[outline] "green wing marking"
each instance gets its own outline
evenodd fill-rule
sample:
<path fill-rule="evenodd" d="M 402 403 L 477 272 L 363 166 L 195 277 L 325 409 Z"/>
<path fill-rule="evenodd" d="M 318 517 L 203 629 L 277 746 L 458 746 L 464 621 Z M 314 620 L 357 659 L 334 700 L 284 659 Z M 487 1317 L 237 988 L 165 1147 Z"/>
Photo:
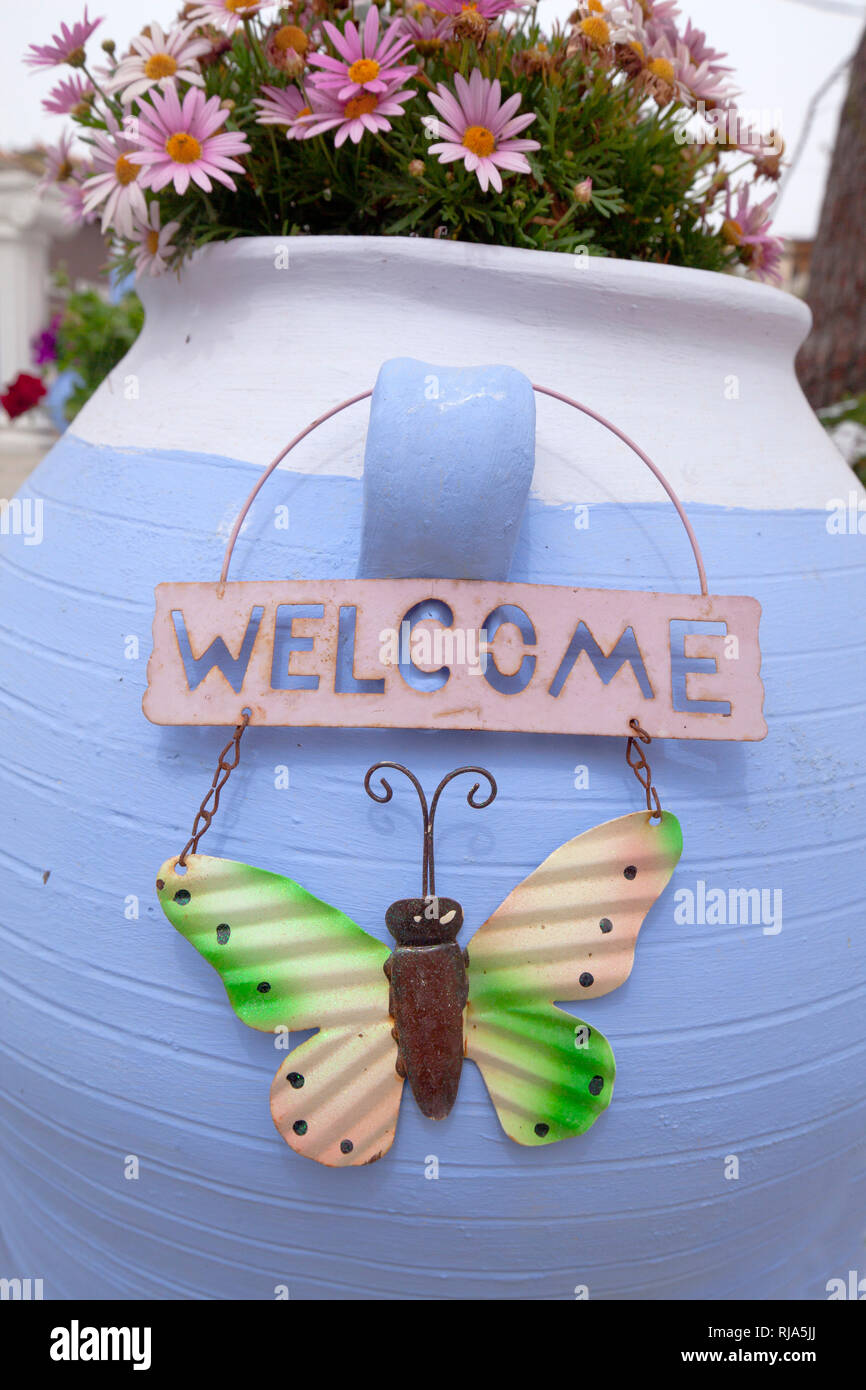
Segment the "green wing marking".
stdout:
<path fill-rule="evenodd" d="M 467 1010 L 466 1050 L 481 1070 L 502 1127 L 512 1140 L 525 1145 L 542 1145 L 578 1135 L 588 1129 L 612 1099 L 615 1065 L 612 1049 L 601 1032 L 560 1009 L 544 1003 L 513 1009 L 488 1002 L 481 1008 Z"/>
<path fill-rule="evenodd" d="M 600 1032 L 554 1006 L 556 1001 L 593 999 L 620 986 L 631 972 L 638 934 L 645 917 L 669 881 L 683 849 L 679 821 L 667 812 L 655 825 L 643 811 L 605 823 L 560 846 L 512 892 L 469 942 L 469 999 L 466 1011 L 465 1053 L 480 1067 L 505 1132 L 519 1143 L 534 1145 L 550 1143 L 586 1131 L 611 1101 L 616 1066 L 610 1046 Z"/>
<path fill-rule="evenodd" d="M 382 1021 L 388 1017 L 388 984 L 382 969 L 390 951 L 341 912 L 318 899 L 295 882 L 280 875 L 234 861 L 191 854 L 185 875 L 177 873 L 177 858 L 168 860 L 159 871 L 157 890 L 161 906 L 170 922 L 220 974 L 235 1012 L 245 1024 L 260 1030 L 321 1028 Z"/>

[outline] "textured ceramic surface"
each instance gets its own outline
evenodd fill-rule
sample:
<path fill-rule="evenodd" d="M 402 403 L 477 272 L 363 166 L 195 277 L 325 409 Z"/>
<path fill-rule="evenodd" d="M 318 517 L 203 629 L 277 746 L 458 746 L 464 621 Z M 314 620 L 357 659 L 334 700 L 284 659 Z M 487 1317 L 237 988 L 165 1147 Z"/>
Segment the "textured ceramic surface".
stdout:
<path fill-rule="evenodd" d="M 289 272 L 276 271 L 270 241 L 212 248 L 182 280 L 147 285 L 148 323 L 140 342 L 32 478 L 24 495 L 43 504 L 43 543 L 2 538 L 3 804 L 2 989 L 4 1234 L 18 1277 L 45 1278 L 45 1296 L 271 1298 L 285 1285 L 293 1297 L 570 1299 L 579 1285 L 593 1298 L 826 1297 L 826 1282 L 862 1265 L 864 957 L 862 864 L 866 785 L 857 721 L 865 703 L 863 537 L 828 531 L 826 504 L 849 493 L 852 478 L 812 417 L 795 383 L 791 360 L 807 324 L 797 302 L 756 286 L 687 271 L 414 241 L 328 242 L 292 242 Z M 768 739 L 755 745 L 653 743 L 651 765 L 665 805 L 683 824 L 684 853 L 670 886 L 648 914 L 631 978 L 581 1012 L 616 1044 L 617 1101 L 580 1140 L 530 1150 L 503 1135 L 476 1069 L 465 1067 L 458 1102 L 445 1122 L 424 1121 L 407 1093 L 388 1162 L 338 1173 L 300 1160 L 274 1134 L 265 1091 L 281 1055 L 231 1013 L 220 980 L 164 920 L 152 886 L 161 861 L 180 850 L 225 738 L 222 730 L 155 729 L 140 714 L 156 582 L 216 577 L 229 528 L 261 465 L 320 409 L 372 383 L 383 359 L 405 354 L 442 363 L 504 361 L 612 416 L 656 458 L 689 506 L 715 592 L 754 595 L 761 603 Z M 387 903 L 418 889 L 417 811 L 408 801 L 372 807 L 362 788 L 365 769 L 378 758 L 398 758 L 430 785 L 461 762 L 490 766 L 501 791 L 481 822 L 456 801 L 442 804 L 437 843 L 438 889 L 462 902 L 468 938 L 520 880 L 568 838 L 642 804 L 620 741 L 493 734 L 263 729 L 250 734 L 205 850 L 292 876 L 384 942 Z M 692 592 L 693 562 L 678 520 L 633 459 L 592 423 L 546 401 L 539 405 L 538 465 L 509 576 L 512 581 Z M 300 448 L 252 515 L 235 553 L 238 577 L 353 577 L 360 553 L 365 406 Z M 453 523 L 468 551 L 482 519 L 456 508 Z"/>

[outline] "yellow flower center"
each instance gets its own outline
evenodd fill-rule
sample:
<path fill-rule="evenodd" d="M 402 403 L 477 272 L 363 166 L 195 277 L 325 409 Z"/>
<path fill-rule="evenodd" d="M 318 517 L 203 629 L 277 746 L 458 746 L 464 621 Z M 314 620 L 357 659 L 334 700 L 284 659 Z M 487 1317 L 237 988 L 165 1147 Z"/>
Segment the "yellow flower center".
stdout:
<path fill-rule="evenodd" d="M 273 38 L 274 46 L 283 53 L 290 49 L 302 56 L 306 53 L 309 46 L 309 39 L 305 32 L 296 25 L 285 25 L 276 31 Z"/>
<path fill-rule="evenodd" d="M 164 53 L 155 53 L 147 59 L 144 70 L 146 77 L 155 80 L 174 76 L 178 66 L 176 59 L 171 55 Z"/>
<path fill-rule="evenodd" d="M 723 222 L 722 229 L 722 233 L 725 239 L 732 245 L 737 246 L 742 245 L 743 231 L 742 225 L 734 219 L 728 219 Z"/>
<path fill-rule="evenodd" d="M 604 19 L 594 14 L 581 21 L 580 27 L 583 34 L 590 42 L 599 47 L 607 44 L 610 38 L 610 27 Z"/>
<path fill-rule="evenodd" d="M 137 179 L 139 171 L 138 167 L 130 162 L 126 155 L 121 154 L 117 159 L 115 163 L 115 173 L 118 183 L 122 186 L 126 186 L 133 182 Z"/>
<path fill-rule="evenodd" d="M 412 14 L 419 20 L 429 13 L 429 7 L 424 3 L 417 3 L 412 6 Z"/>
<path fill-rule="evenodd" d="M 151 230 L 147 233 L 146 240 L 147 249 L 151 255 L 156 255 L 159 248 L 159 233 L 155 230 Z"/>
<path fill-rule="evenodd" d="M 311 106 L 306 105 L 298 111 L 296 119 L 300 117 L 312 114 Z"/>
<path fill-rule="evenodd" d="M 65 160 L 58 165 L 55 181 L 59 183 L 64 182 L 70 179 L 74 172 L 74 166 L 70 161 Z"/>
<path fill-rule="evenodd" d="M 370 114 L 375 111 L 378 105 L 378 97 L 372 93 L 363 93 L 348 100 L 344 107 L 344 116 L 348 119 L 356 119 L 364 114 Z"/>
<path fill-rule="evenodd" d="M 587 9 L 592 13 L 599 14 L 603 14 L 604 10 L 604 7 L 601 0 L 588 0 Z"/>
<path fill-rule="evenodd" d="M 379 63 L 373 59 L 363 58 L 354 62 L 348 69 L 349 80 L 360 85 L 373 80 L 378 76 L 380 69 Z"/>
<path fill-rule="evenodd" d="M 247 10 L 253 11 L 257 0 L 224 0 L 224 8 L 231 13 L 240 13 L 242 16 Z"/>
<path fill-rule="evenodd" d="M 476 125 L 467 128 L 464 134 L 462 144 L 474 154 L 481 157 L 489 156 L 495 150 L 495 138 L 492 132 L 484 126 Z"/>
<path fill-rule="evenodd" d="M 181 164 L 191 164 L 200 158 L 202 151 L 199 141 L 189 133 L 183 132 L 176 132 L 170 136 L 166 142 L 165 149 L 172 160 Z"/>
<path fill-rule="evenodd" d="M 673 64 L 666 58 L 659 57 L 652 60 L 649 65 L 649 69 L 653 75 L 659 78 L 669 85 L 673 85 L 675 78 L 675 70 Z"/>
<path fill-rule="evenodd" d="M 630 40 L 628 45 L 636 54 L 636 55 L 642 59 L 645 57 L 645 50 L 643 44 L 637 40 Z"/>

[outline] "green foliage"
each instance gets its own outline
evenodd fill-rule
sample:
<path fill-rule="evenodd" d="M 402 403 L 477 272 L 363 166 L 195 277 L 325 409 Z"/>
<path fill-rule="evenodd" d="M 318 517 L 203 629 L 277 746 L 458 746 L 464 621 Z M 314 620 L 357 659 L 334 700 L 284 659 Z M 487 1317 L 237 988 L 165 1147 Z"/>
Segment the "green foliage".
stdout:
<path fill-rule="evenodd" d="M 239 31 L 228 54 L 206 70 L 206 93 L 234 103 L 230 126 L 243 131 L 252 148 L 235 192 L 216 184 L 209 195 L 196 190 L 178 196 L 170 185 L 160 193 L 162 224 L 174 219 L 182 225 L 173 242 L 184 255 L 208 241 L 246 235 L 416 235 L 565 252 L 583 248 L 591 254 L 724 270 L 738 257 L 720 231 L 720 218 L 710 216 L 724 185 L 714 181 L 722 156 L 718 146 L 683 144 L 676 139 L 678 104 L 663 108 L 642 98 L 614 67 L 597 66 L 591 55 L 566 57 L 566 35 L 556 34 L 545 49 L 543 32 L 534 24 L 503 32 L 492 30 L 481 51 L 469 43 L 447 44 L 421 60 L 422 77 L 410 80 L 419 90 L 390 132 L 335 148 L 332 132 L 304 140 L 287 140 L 280 129 L 258 125 L 252 100 L 263 80 L 274 86 L 290 85 L 272 70 L 259 71 L 259 53 Z M 428 151 L 430 140 L 421 117 L 436 115 L 423 89 L 441 81 L 452 87 L 455 73 L 477 67 L 488 77 L 500 77 L 504 93 L 521 92 L 521 109 L 538 115 L 526 134 L 542 144 L 530 157 L 532 176 L 505 175 L 503 194 L 485 191 L 461 163 L 442 165 Z M 543 57 L 542 65 L 528 74 L 520 69 L 524 53 Z M 593 183 L 588 204 L 575 197 L 575 186 L 589 177 Z M 423 161 L 423 173 L 409 171 L 414 161 Z"/>
<path fill-rule="evenodd" d="M 337 144 L 333 127 L 314 137 L 288 113 L 282 126 L 260 123 L 263 88 L 291 89 L 314 120 L 321 112 L 323 72 L 310 58 L 336 51 L 322 23 L 328 20 L 345 32 L 349 20 L 362 24 L 368 6 L 337 0 L 292 0 L 244 18 L 231 35 L 204 22 L 194 23 L 196 42 L 210 45 L 196 57 L 206 98 L 217 98 L 227 115 L 222 133 L 239 132 L 249 144 L 231 186 L 190 183 L 181 194 L 183 163 L 155 194 L 145 171 L 138 175 L 149 210 L 167 232 L 156 248 L 152 222 L 129 239 L 130 213 L 120 227 L 109 227 L 112 260 L 120 270 L 177 268 L 188 254 L 211 241 L 258 235 L 410 235 L 676 264 L 719 271 L 744 266 L 766 279 L 775 277 L 780 245 L 769 235 L 769 200 L 754 206 L 748 184 L 779 178 L 781 154 L 769 158 L 762 133 L 720 133 L 711 118 L 717 112 L 736 117 L 722 55 L 665 0 L 643 0 L 629 9 L 606 0 L 580 0 L 566 25 L 543 32 L 529 7 L 486 20 L 484 6 L 467 5 L 452 18 L 414 0 L 380 0 L 380 35 L 396 19 L 413 46 L 398 60 L 415 68 L 397 82 L 412 90 L 402 114 L 389 116 L 390 129 L 365 130 L 359 143 Z M 483 187 L 462 159 L 440 163 L 426 122 L 437 114 L 428 97 L 440 84 L 453 94 L 457 75 L 475 73 L 501 84 L 502 99 L 520 95 L 519 111 L 536 117 L 523 136 L 541 145 L 527 154 L 530 169 L 503 171 L 503 191 Z M 83 64 L 95 90 L 70 113 L 85 145 L 97 129 L 107 136 L 110 174 L 110 144 L 119 130 L 137 139 L 137 117 L 154 118 L 155 88 L 127 100 L 114 72 L 127 48 L 113 45 L 99 77 Z M 84 184 L 89 170 L 65 159 L 60 178 Z M 178 96 L 184 98 L 188 83 L 178 80 Z M 731 212 L 733 192 L 744 195 Z"/>
<path fill-rule="evenodd" d="M 109 302 L 97 289 L 71 292 L 65 301 L 57 336 L 57 370 L 73 369 L 80 379 L 65 404 L 66 418 L 71 421 L 107 375 L 128 351 L 137 337 L 143 324 L 144 310 L 136 293 L 127 293 L 116 303 Z"/>

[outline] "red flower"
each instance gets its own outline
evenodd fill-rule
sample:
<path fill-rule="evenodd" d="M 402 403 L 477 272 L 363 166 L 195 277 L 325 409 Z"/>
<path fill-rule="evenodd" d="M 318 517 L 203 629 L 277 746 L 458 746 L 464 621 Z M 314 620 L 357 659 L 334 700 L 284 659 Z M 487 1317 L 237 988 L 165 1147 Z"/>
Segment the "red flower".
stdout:
<path fill-rule="evenodd" d="M 6 392 L 0 396 L 0 400 L 9 417 L 13 419 L 23 414 L 35 406 L 47 394 L 46 389 L 39 377 L 24 373 L 19 373 L 18 377 L 13 381 Z"/>

